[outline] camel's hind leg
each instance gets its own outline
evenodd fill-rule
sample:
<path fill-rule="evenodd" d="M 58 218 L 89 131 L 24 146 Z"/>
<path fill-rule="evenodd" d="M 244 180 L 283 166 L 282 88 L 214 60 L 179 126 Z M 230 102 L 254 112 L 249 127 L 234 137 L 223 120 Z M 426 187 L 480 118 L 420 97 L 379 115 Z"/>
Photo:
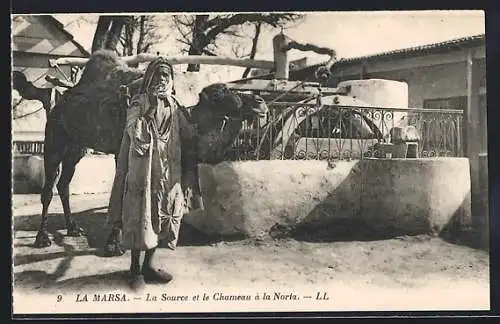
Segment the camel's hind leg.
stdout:
<path fill-rule="evenodd" d="M 63 208 L 67 231 L 67 236 L 77 237 L 86 234 L 83 230 L 76 225 L 71 216 L 71 210 L 69 200 L 70 193 L 69 188 L 70 184 L 75 172 L 76 166 L 85 154 L 85 149 L 78 147 L 71 147 L 66 152 L 62 161 L 62 170 L 61 175 L 57 184 L 57 188 Z"/>
<path fill-rule="evenodd" d="M 38 248 L 49 247 L 51 243 L 47 230 L 48 214 L 48 209 L 53 197 L 53 190 L 56 179 L 58 175 L 59 167 L 63 154 L 63 148 L 59 147 L 59 148 L 54 147 L 46 142 L 44 156 L 44 167 L 45 179 L 43 188 L 41 192 L 42 213 L 41 218 L 41 223 L 35 241 L 34 246 Z"/>

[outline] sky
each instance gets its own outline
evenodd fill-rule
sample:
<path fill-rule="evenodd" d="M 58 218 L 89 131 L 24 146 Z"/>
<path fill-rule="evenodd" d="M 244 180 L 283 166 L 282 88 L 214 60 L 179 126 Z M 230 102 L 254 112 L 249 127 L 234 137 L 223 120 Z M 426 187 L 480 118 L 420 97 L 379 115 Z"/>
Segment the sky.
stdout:
<path fill-rule="evenodd" d="M 409 11 L 339 12 L 307 13 L 303 23 L 284 31 L 287 35 L 296 40 L 334 48 L 340 57 L 349 57 L 366 55 L 394 49 L 414 46 L 483 33 L 485 32 L 484 12 L 480 11 L 457 11 Z M 95 25 L 81 23 L 68 26 L 68 30 L 73 33 L 77 41 L 87 48 L 91 46 Z M 271 34 L 263 35 L 262 42 L 269 44 L 261 57 L 272 58 Z M 64 25 L 74 20 L 75 15 L 55 15 Z M 96 15 L 89 15 L 90 20 L 95 20 Z M 298 53 L 298 57 L 304 56 L 302 53 Z"/>
<path fill-rule="evenodd" d="M 485 33 L 485 19 L 483 11 L 460 11 L 396 11 L 320 12 L 302 12 L 306 17 L 300 24 L 284 30 L 285 34 L 300 43 L 309 43 L 324 47 L 332 48 L 336 50 L 338 58 L 345 58 L 368 55 L 393 50 L 445 41 L 457 38 Z M 231 81 L 241 78 L 244 68 L 225 66 L 203 66 L 201 72 L 193 74 L 185 73 L 185 65 L 174 67 L 177 73 L 182 73 L 186 78 L 177 78 L 178 81 L 186 82 L 193 90 L 183 98 L 187 104 L 196 101 L 196 96 L 191 95 L 210 83 Z M 52 15 L 59 20 L 81 45 L 90 51 L 97 20 L 98 14 L 57 14 Z M 280 30 L 264 30 L 261 35 L 256 59 L 269 60 L 273 59 L 272 39 Z M 152 48 L 153 52 L 159 51 L 168 55 L 180 55 L 180 43 L 174 40 L 176 36 L 168 26 L 164 26 L 160 32 L 171 35 L 161 43 Z M 309 65 L 315 64 L 326 61 L 328 57 L 310 52 L 292 50 L 288 52 L 289 60 L 297 59 L 307 56 Z M 234 40 L 226 45 L 234 44 Z M 246 45 L 251 45 L 249 39 Z M 250 36 L 253 31 L 249 30 Z"/>
<path fill-rule="evenodd" d="M 474 11 L 456 10 L 454 11 L 402 11 L 314 12 L 305 13 L 305 18 L 302 23 L 291 28 L 284 30 L 285 34 L 297 41 L 335 49 L 339 58 L 345 58 L 368 55 L 392 50 L 434 43 L 462 37 L 485 33 L 485 20 L 483 11 Z M 95 24 L 80 21 L 75 23 L 76 14 L 66 15 L 55 15 L 84 47 L 90 49 L 95 28 Z M 278 31 L 267 31 L 262 34 L 256 59 L 273 60 L 272 38 Z M 304 52 L 293 50 L 288 53 L 291 60 L 308 56 L 308 65 L 326 61 L 328 57 L 310 52 Z M 171 36 L 153 49 L 171 55 L 178 54 L 178 44 Z M 87 21 L 97 21 L 97 15 L 87 15 Z M 239 74 L 242 69 L 236 68 Z M 169 32 L 165 26 L 165 32 Z"/>

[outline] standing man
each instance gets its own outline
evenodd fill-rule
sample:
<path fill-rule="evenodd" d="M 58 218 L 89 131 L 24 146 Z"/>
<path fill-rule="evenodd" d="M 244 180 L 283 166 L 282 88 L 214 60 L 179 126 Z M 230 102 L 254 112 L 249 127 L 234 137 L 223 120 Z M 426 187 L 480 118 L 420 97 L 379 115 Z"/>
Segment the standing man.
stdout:
<path fill-rule="evenodd" d="M 110 199 L 108 221 L 114 230 L 122 230 L 122 247 L 131 250 L 131 285 L 133 289 L 141 288 L 146 283 L 167 283 L 172 280 L 172 275 L 154 266 L 154 257 L 159 240 L 166 240 L 168 248 L 175 249 L 177 242 L 181 220 L 188 208 L 188 196 L 191 188 L 187 188 L 185 177 L 186 171 L 196 167 L 196 162 L 192 154 L 183 153 L 192 135 L 186 119 L 177 102 L 173 97 L 173 68 L 165 59 L 160 57 L 148 65 L 144 76 L 140 93 L 132 98 L 127 114 L 126 126 L 117 163 L 116 172 Z M 142 251 L 146 252 L 141 267 L 140 258 Z"/>

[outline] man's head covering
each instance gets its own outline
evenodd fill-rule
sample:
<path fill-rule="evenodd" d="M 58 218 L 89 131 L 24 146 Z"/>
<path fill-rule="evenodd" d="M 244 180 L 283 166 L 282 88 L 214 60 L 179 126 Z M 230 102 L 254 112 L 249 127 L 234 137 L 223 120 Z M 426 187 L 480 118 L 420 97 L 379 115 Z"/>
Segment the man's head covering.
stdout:
<path fill-rule="evenodd" d="M 172 66 L 166 59 L 162 57 L 158 57 L 158 58 L 151 62 L 148 66 L 145 72 L 142 85 L 141 86 L 140 93 L 146 93 L 150 86 L 155 74 L 161 67 L 166 68 L 170 71 L 170 82 L 168 82 L 172 84 L 172 94 L 175 94 L 174 81 L 174 74 Z"/>

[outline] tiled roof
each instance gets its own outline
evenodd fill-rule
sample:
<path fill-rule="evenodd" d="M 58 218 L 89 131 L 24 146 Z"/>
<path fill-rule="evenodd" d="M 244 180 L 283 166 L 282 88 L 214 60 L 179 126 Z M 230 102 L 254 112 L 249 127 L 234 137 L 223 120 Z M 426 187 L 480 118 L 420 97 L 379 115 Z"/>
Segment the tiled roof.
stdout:
<path fill-rule="evenodd" d="M 407 48 L 389 51 L 376 54 L 358 57 L 344 59 L 340 59 L 338 63 L 347 63 L 356 62 L 364 60 L 371 59 L 386 57 L 390 56 L 391 57 L 402 54 L 421 54 L 424 52 L 446 49 L 444 50 L 456 49 L 460 49 L 466 46 L 472 46 L 484 41 L 485 39 L 485 33 L 480 35 L 470 36 L 437 43 L 430 44 Z"/>
<path fill-rule="evenodd" d="M 60 56 L 66 56 L 87 57 L 91 55 L 84 47 L 75 40 L 72 34 L 67 31 L 59 20 L 50 15 L 21 15 L 12 17 L 12 51 L 28 53 L 46 54 Z M 57 30 L 58 34 L 63 34 L 65 39 L 63 41 L 60 36 L 52 35 L 50 31 L 45 31 L 45 27 L 39 23 L 42 22 L 49 24 Z"/>
<path fill-rule="evenodd" d="M 72 42 L 84 55 L 89 56 L 90 56 L 90 53 L 79 43 L 75 40 L 73 35 L 68 31 L 67 31 L 62 23 L 57 19 L 51 15 L 46 15 L 48 16 L 45 16 L 47 20 L 51 21 L 53 24 L 57 26 L 59 30 L 65 34 L 66 36 L 70 38 Z"/>
<path fill-rule="evenodd" d="M 339 59 L 333 66 L 354 64 L 360 62 L 381 59 L 408 57 L 412 56 L 425 54 L 438 53 L 443 51 L 456 50 L 462 49 L 464 47 L 482 45 L 485 41 L 485 34 L 480 34 L 478 35 L 464 37 L 436 43 L 401 49 L 383 52 L 375 54 L 357 57 Z M 324 63 L 313 65 L 297 71 L 298 72 L 316 68 Z"/>

